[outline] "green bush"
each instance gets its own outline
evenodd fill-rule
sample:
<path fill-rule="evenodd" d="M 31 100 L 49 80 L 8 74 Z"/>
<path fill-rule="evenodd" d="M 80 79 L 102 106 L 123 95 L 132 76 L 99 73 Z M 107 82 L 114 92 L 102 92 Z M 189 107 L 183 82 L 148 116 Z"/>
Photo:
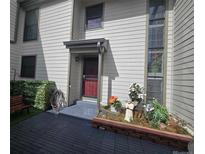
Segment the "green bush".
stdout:
<path fill-rule="evenodd" d="M 166 124 L 169 119 L 169 114 L 167 108 L 159 103 L 157 99 L 153 99 L 153 104 L 154 110 L 150 112 L 147 112 L 147 116 L 149 121 L 150 121 L 152 127 L 157 128 L 159 128 L 160 124 L 161 123 L 162 123 Z"/>
<path fill-rule="evenodd" d="M 24 97 L 24 101 L 26 104 L 30 104 L 34 107 L 41 110 L 45 110 L 49 108 L 50 106 L 49 99 L 52 92 L 55 87 L 56 87 L 55 82 L 51 81 L 41 80 L 43 81 L 37 80 L 33 81 L 11 81 L 10 85 L 11 89 L 10 94 L 11 92 L 11 96 L 18 95 L 23 95 Z"/>
<path fill-rule="evenodd" d="M 24 83 L 25 82 L 20 80 L 18 81 L 11 81 L 10 84 L 10 95 L 13 96 L 19 95 L 23 95 Z"/>

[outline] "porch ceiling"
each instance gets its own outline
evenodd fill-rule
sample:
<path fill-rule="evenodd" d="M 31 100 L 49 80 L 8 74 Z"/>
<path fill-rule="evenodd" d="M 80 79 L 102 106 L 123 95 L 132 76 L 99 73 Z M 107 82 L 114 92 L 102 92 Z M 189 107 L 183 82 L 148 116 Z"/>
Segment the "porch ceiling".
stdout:
<path fill-rule="evenodd" d="M 108 45 L 108 40 L 107 40 L 103 38 L 99 38 L 97 39 L 93 39 L 79 40 L 75 40 L 63 42 L 66 47 L 66 48 L 73 49 L 82 49 L 91 48 L 95 48 L 97 49 L 99 44 L 102 48 L 103 46 L 106 52 L 107 51 Z M 96 54 L 98 51 L 98 50 L 96 50 Z"/>

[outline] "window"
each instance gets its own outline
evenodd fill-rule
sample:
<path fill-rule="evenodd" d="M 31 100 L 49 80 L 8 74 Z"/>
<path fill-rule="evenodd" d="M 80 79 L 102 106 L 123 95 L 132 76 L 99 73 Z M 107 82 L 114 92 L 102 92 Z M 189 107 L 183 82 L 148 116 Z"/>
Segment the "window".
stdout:
<path fill-rule="evenodd" d="M 22 56 L 21 72 L 21 77 L 34 78 L 35 76 L 36 59 L 36 56 Z"/>
<path fill-rule="evenodd" d="M 149 50 L 148 59 L 148 72 L 151 76 L 156 75 L 154 76 L 158 75 L 156 76 L 162 76 L 163 69 L 162 65 L 163 55 L 162 50 Z"/>
<path fill-rule="evenodd" d="M 159 25 L 160 26 L 156 25 L 150 25 L 149 28 L 149 48 L 163 48 L 163 42 L 164 44 L 163 40 L 164 26 L 163 24 L 163 26 Z"/>
<path fill-rule="evenodd" d="M 160 19 L 165 17 L 165 1 L 163 0 L 150 0 L 149 3 L 150 3 L 149 6 L 150 4 L 149 11 L 149 19 L 152 20 Z"/>
<path fill-rule="evenodd" d="M 93 29 L 102 27 L 102 23 L 103 9 L 103 4 L 97 4 L 99 5 L 90 6 L 86 8 L 86 29 Z"/>
<path fill-rule="evenodd" d="M 162 87 L 163 89 L 162 85 L 163 86 L 162 82 L 162 78 L 149 78 L 147 82 L 147 92 L 148 90 L 147 95 L 148 103 L 151 99 L 152 100 L 153 97 L 160 101 L 162 100 Z"/>
<path fill-rule="evenodd" d="M 37 40 L 38 27 L 37 16 L 37 10 L 32 10 L 27 12 L 26 13 L 25 20 L 24 35 L 24 41 Z"/>
<path fill-rule="evenodd" d="M 165 11 L 165 1 L 163 0 L 150 0 L 149 3 L 150 4 L 149 9 L 149 22 L 148 51 L 148 67 L 147 88 L 147 101 L 149 102 L 153 97 L 156 98 L 162 103 L 163 89 L 163 68 L 164 62 L 163 64 L 164 44 L 164 31 Z"/>

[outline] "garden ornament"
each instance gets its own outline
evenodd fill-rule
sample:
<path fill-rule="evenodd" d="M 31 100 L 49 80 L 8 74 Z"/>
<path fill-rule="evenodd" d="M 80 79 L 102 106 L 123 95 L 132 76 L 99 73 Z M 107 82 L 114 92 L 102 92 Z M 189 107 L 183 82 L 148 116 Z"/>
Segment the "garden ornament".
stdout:
<path fill-rule="evenodd" d="M 66 103 L 65 98 L 63 92 L 61 90 L 55 89 L 56 90 L 52 93 L 50 101 L 53 111 L 58 114 L 61 109 L 65 106 L 65 101 Z"/>
<path fill-rule="evenodd" d="M 124 120 L 129 122 L 133 121 L 133 110 L 135 106 L 133 102 L 130 101 L 126 102 L 125 106 L 126 110 L 126 111 Z"/>
<path fill-rule="evenodd" d="M 152 104 L 148 104 L 144 105 L 144 107 L 146 112 L 150 112 L 154 110 L 154 108 Z"/>

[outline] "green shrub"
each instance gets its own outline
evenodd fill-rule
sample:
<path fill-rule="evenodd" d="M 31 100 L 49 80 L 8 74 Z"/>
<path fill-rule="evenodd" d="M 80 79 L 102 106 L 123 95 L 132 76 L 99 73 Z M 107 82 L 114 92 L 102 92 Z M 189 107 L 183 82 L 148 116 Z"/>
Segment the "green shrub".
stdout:
<path fill-rule="evenodd" d="M 102 107 L 105 109 L 110 109 L 110 105 L 106 105 Z"/>
<path fill-rule="evenodd" d="M 10 84 L 10 95 L 13 96 L 19 95 L 23 95 L 24 85 L 24 81 L 20 80 L 18 81 L 11 81 Z"/>
<path fill-rule="evenodd" d="M 49 99 L 53 89 L 56 87 L 55 82 L 51 81 L 41 80 L 43 81 L 37 80 L 33 81 L 11 81 L 11 95 L 23 95 L 24 97 L 24 101 L 26 104 L 30 104 L 34 107 L 41 110 L 45 110 L 49 108 L 50 106 Z"/>
<path fill-rule="evenodd" d="M 153 99 L 153 104 L 154 110 L 150 112 L 147 112 L 147 116 L 149 121 L 150 121 L 152 127 L 157 128 L 159 128 L 160 124 L 161 123 L 162 123 L 166 124 L 169 119 L 169 114 L 167 108 L 159 103 L 157 99 Z"/>

